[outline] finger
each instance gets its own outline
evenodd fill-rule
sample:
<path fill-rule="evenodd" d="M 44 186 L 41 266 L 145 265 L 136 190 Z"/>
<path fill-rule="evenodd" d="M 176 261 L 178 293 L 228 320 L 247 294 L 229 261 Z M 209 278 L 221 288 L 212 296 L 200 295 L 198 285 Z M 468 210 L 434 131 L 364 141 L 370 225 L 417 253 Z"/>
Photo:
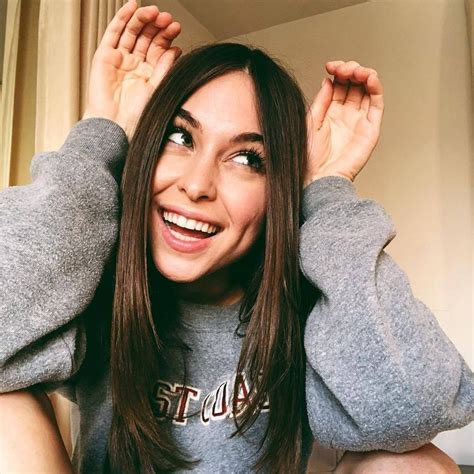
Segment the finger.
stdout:
<path fill-rule="evenodd" d="M 153 23 L 149 23 L 144 27 L 139 36 L 137 40 L 133 49 L 133 53 L 140 56 L 145 59 L 149 47 L 153 39 L 159 32 L 161 28 L 166 28 L 172 21 L 172 17 L 170 13 L 164 12 L 160 12 L 157 17 Z M 161 19 L 160 24 L 164 26 L 157 26 L 157 21 L 159 17 Z"/>
<path fill-rule="evenodd" d="M 130 19 L 137 8 L 137 4 L 133 1 L 129 1 L 121 7 L 117 12 L 107 27 L 102 38 L 101 42 L 99 44 L 99 48 L 104 47 L 112 48 L 116 48 L 120 40 L 120 38 L 126 25 Z"/>
<path fill-rule="evenodd" d="M 344 64 L 347 65 L 351 62 L 349 62 L 345 62 L 341 60 L 337 60 L 333 61 L 330 61 L 326 63 L 326 69 L 329 74 L 335 75 L 336 71 L 336 70 L 339 66 Z M 355 73 L 362 71 L 371 71 L 375 73 L 377 72 L 374 69 L 370 68 L 366 68 L 359 65 L 358 67 L 355 67 L 354 72 Z M 359 64 L 358 63 L 354 61 L 351 61 L 355 65 Z"/>
<path fill-rule="evenodd" d="M 334 87 L 333 102 L 341 104 L 341 105 L 345 103 L 348 92 L 351 84 L 349 78 L 352 74 L 352 71 L 360 65 L 354 61 L 345 62 L 341 61 L 341 62 L 338 61 L 333 68 L 328 68 L 333 71 L 334 79 Z"/>
<path fill-rule="evenodd" d="M 344 64 L 344 61 L 340 60 L 333 60 L 335 61 L 330 61 L 325 64 L 326 69 L 329 74 L 334 75 L 334 73 L 336 69 L 339 65 Z"/>
<path fill-rule="evenodd" d="M 164 52 L 160 58 L 159 62 L 155 67 L 151 76 L 148 82 L 155 88 L 159 85 L 172 66 L 176 60 L 181 54 L 181 49 L 177 47 L 172 47 Z"/>
<path fill-rule="evenodd" d="M 370 103 L 367 116 L 369 122 L 380 127 L 382 120 L 384 108 L 383 91 L 383 87 L 377 74 L 370 74 L 370 75 L 367 81 L 367 86 L 370 97 Z"/>
<path fill-rule="evenodd" d="M 313 123 L 308 123 L 308 127 L 314 127 L 318 130 L 320 129 L 323 123 L 328 109 L 330 105 L 333 94 L 333 89 L 331 80 L 325 78 L 319 91 L 314 100 L 310 110 L 309 118 Z"/>
<path fill-rule="evenodd" d="M 335 79 L 334 78 L 333 85 L 333 94 L 332 101 L 336 103 L 343 104 L 347 95 L 349 84 L 342 84 Z"/>
<path fill-rule="evenodd" d="M 133 50 L 137 39 L 146 24 L 154 21 L 159 12 L 158 7 L 151 5 L 152 6 L 142 7 L 136 10 L 131 18 L 128 22 L 123 33 L 122 34 L 119 41 L 118 47 L 126 50 L 130 52 Z"/>
<path fill-rule="evenodd" d="M 159 16 L 156 18 L 155 23 L 158 28 L 163 29 L 173 22 L 173 18 L 171 14 L 167 12 L 161 12 Z"/>
<path fill-rule="evenodd" d="M 350 83 L 344 104 L 347 104 L 352 107 L 358 110 L 361 106 L 363 99 L 368 93 L 366 89 L 366 83 L 368 76 L 372 73 L 377 73 L 374 69 L 357 66 L 353 71 L 352 76 L 349 77 Z"/>
<path fill-rule="evenodd" d="M 344 101 L 344 105 L 347 105 L 357 110 L 361 109 L 361 104 L 365 94 L 365 89 L 364 84 L 360 84 L 350 83 L 347 94 Z"/>
<path fill-rule="evenodd" d="M 367 94 L 365 94 L 363 98 L 361 103 L 360 110 L 366 111 L 365 112 L 367 115 L 369 110 L 370 104 L 370 96 Z"/>
<path fill-rule="evenodd" d="M 358 67 L 353 70 L 353 76 L 351 79 L 352 82 L 360 83 L 364 83 L 366 82 L 369 75 L 373 73 L 377 75 L 378 74 L 376 70 L 375 69 L 361 66 Z"/>
<path fill-rule="evenodd" d="M 181 25 L 177 22 L 172 22 L 167 28 L 160 30 L 158 34 L 154 37 L 148 49 L 146 59 L 151 65 L 156 66 L 160 58 L 170 47 L 174 39 L 180 34 L 181 30 Z"/>
<path fill-rule="evenodd" d="M 338 103 L 343 104 L 347 93 L 347 86 L 338 82 L 334 81 L 332 85 L 333 89 L 333 101 Z M 332 75 L 335 75 L 337 67 L 346 63 L 341 60 L 336 60 L 327 62 L 325 66 L 328 73 Z"/>
<path fill-rule="evenodd" d="M 334 75 L 336 81 L 342 84 L 346 84 L 347 85 L 350 81 L 350 77 L 352 76 L 355 69 L 361 65 L 354 61 L 350 61 L 339 65 L 335 69 Z"/>

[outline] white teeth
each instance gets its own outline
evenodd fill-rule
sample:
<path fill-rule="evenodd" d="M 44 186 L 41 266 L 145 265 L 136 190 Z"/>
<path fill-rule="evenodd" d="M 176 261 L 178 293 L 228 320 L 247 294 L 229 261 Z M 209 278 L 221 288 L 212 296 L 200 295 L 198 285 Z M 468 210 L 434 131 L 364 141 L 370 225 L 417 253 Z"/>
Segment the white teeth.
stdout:
<path fill-rule="evenodd" d="M 197 241 L 202 239 L 197 238 L 189 237 L 191 236 L 186 236 L 175 231 L 171 229 L 169 229 L 172 235 L 173 235 L 180 240 L 187 241 Z"/>
<path fill-rule="evenodd" d="M 192 219 L 188 220 L 187 219 L 184 226 L 188 229 L 192 229 L 191 230 L 195 229 L 196 225 L 196 221 Z"/>
<path fill-rule="evenodd" d="M 203 222 L 192 219 L 188 219 L 181 215 L 167 211 L 163 211 L 163 217 L 165 221 L 171 222 L 181 227 L 186 228 L 192 230 L 197 230 L 211 234 L 214 234 L 217 230 L 217 226 L 212 225 L 208 223 Z M 195 240 L 194 238 L 191 239 Z"/>

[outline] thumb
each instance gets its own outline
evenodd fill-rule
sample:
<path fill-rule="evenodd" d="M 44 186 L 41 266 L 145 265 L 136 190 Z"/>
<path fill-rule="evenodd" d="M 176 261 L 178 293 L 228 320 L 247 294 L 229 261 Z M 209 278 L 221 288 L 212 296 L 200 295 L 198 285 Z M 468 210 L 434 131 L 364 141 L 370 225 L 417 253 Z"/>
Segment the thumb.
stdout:
<path fill-rule="evenodd" d="M 155 88 L 159 85 L 165 76 L 176 60 L 181 55 L 182 51 L 180 48 L 175 46 L 176 47 L 169 48 L 159 59 L 155 67 L 149 80 L 149 83 Z"/>
<path fill-rule="evenodd" d="M 331 103 L 333 92 L 333 86 L 331 81 L 327 78 L 325 78 L 322 83 L 321 88 L 315 98 L 311 106 L 310 110 L 309 117 L 312 122 L 308 126 L 316 127 L 316 131 L 320 129 L 322 125 L 328 109 Z"/>

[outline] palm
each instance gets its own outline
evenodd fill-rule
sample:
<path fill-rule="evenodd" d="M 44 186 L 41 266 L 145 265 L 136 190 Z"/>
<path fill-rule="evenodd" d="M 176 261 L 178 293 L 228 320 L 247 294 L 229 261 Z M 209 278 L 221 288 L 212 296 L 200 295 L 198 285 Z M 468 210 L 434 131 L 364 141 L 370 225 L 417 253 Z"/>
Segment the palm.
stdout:
<path fill-rule="evenodd" d="M 111 50 L 107 57 L 107 61 L 103 61 L 91 74 L 91 83 L 97 84 L 95 88 L 91 89 L 89 98 L 91 101 L 106 100 L 115 108 L 115 114 L 121 111 L 128 115 L 137 116 L 142 110 L 153 92 L 154 88 L 149 81 L 153 72 L 153 66 L 145 61 L 139 56 L 118 50 Z"/>
<path fill-rule="evenodd" d="M 377 142 L 377 134 L 375 134 L 372 126 L 366 117 L 353 110 L 345 110 L 338 104 L 333 104 L 329 109 L 320 130 L 315 133 L 312 143 L 311 155 L 322 167 L 325 172 L 340 171 L 347 169 L 351 177 L 357 175 L 365 164 Z"/>
<path fill-rule="evenodd" d="M 125 131 L 130 138 L 145 106 L 155 89 L 180 53 L 179 48 L 170 46 L 181 30 L 180 24 L 172 21 L 172 16 L 166 12 L 160 12 L 156 6 L 138 8 L 132 3 L 127 3 L 118 12 L 107 28 L 93 59 L 89 83 L 88 104 L 84 119 L 91 116 L 99 116 L 116 121 Z"/>
<path fill-rule="evenodd" d="M 333 85 L 326 83 L 317 96 L 311 109 L 308 113 L 308 131 L 309 159 L 305 185 L 320 177 L 330 175 L 343 176 L 353 181 L 367 162 L 377 142 L 380 130 L 380 125 L 383 109 L 383 102 L 381 102 L 381 85 L 376 76 L 372 75 L 369 83 L 368 78 L 373 70 L 359 71 L 356 74 L 362 85 L 351 84 L 348 91 L 347 86 L 337 82 Z M 364 73 L 367 84 L 367 89 L 373 93 L 368 95 L 363 87 Z"/>

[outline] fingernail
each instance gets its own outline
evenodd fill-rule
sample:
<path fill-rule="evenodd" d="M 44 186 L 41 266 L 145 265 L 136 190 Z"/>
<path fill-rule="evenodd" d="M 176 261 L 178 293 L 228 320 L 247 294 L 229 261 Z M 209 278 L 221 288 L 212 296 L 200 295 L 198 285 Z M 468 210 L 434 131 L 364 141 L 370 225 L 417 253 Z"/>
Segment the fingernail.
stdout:
<path fill-rule="evenodd" d="M 321 88 L 322 87 L 325 85 L 326 81 L 327 78 L 324 78 L 321 84 Z"/>

